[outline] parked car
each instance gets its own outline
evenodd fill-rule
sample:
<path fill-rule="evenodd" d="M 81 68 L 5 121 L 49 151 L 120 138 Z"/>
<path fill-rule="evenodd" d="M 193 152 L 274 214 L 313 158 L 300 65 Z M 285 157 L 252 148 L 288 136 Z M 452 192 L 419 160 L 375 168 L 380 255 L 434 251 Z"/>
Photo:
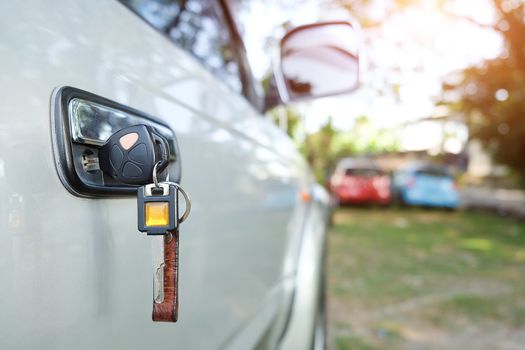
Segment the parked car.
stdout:
<path fill-rule="evenodd" d="M 140 349 L 161 348 L 196 349 L 320 349 L 324 347 L 323 263 L 328 196 L 314 181 L 310 170 L 291 140 L 263 114 L 263 100 L 247 61 L 245 48 L 228 1 L 179 1 L 135 0 L 109 1 L 54 0 L 42 2 L 13 1 L 0 3 L 0 37 L 1 115 L 0 180 L 1 188 L 0 219 L 0 349 Z M 155 271 L 151 260 L 165 259 L 156 249 L 164 236 L 147 236 L 137 231 L 137 186 L 113 179 L 96 166 L 99 151 L 108 138 L 123 127 L 145 124 L 168 139 L 171 155 L 168 169 L 171 181 L 180 182 L 194 203 L 190 218 L 180 225 L 179 274 L 180 301 L 178 323 L 152 323 L 152 281 Z M 357 86 L 356 76 L 357 54 L 344 48 L 344 42 L 356 42 L 353 26 L 346 22 L 328 22 L 294 28 L 283 37 L 275 73 L 282 102 L 350 92 Z M 128 146 L 137 139 L 126 138 Z M 337 77 L 335 86 L 328 80 Z"/>
<path fill-rule="evenodd" d="M 452 209 L 456 209 L 460 204 L 459 195 L 456 182 L 448 169 L 444 166 L 425 163 L 413 164 L 395 173 L 393 180 L 396 197 L 402 204 L 417 206 L 421 206 L 440 207 Z"/>
<path fill-rule="evenodd" d="M 329 181 L 329 188 L 335 201 L 340 204 L 351 204 L 374 203 L 382 205 L 388 205 L 391 201 L 391 188 L 389 175 L 378 167 L 372 162 L 368 160 L 347 158 L 339 161 L 334 172 Z"/>

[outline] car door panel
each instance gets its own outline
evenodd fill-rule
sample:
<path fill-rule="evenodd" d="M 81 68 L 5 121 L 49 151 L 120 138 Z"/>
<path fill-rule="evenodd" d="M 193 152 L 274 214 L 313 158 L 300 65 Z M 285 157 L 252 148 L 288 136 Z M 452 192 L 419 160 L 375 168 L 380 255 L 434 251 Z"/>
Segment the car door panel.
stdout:
<path fill-rule="evenodd" d="M 310 181 L 303 175 L 305 166 L 289 140 L 253 110 L 246 101 L 215 80 L 201 65 L 142 22 L 116 1 L 68 1 L 59 1 L 0 4 L 0 27 L 5 38 L 0 44 L 4 62 L 0 69 L 1 91 L 6 101 L 1 105 L 0 178 L 4 219 L 0 237 L 1 315 L 0 343 L 7 348 L 145 348 L 175 344 L 194 349 L 248 346 L 265 332 L 282 299 L 282 281 L 287 272 L 285 262 L 295 236 L 300 234 L 301 220 L 290 220 L 304 211 L 296 193 Z M 51 92 L 56 86 L 71 85 L 116 101 L 160 118 L 174 130 L 178 138 L 182 161 L 182 183 L 193 199 L 192 217 L 182 226 L 180 254 L 180 321 L 176 324 L 152 323 L 151 318 L 152 287 L 151 239 L 136 231 L 136 204 L 133 198 L 89 199 L 74 197 L 62 185 L 57 175 L 52 153 L 49 120 Z M 251 340 L 235 340 L 248 325 L 253 325 Z"/>

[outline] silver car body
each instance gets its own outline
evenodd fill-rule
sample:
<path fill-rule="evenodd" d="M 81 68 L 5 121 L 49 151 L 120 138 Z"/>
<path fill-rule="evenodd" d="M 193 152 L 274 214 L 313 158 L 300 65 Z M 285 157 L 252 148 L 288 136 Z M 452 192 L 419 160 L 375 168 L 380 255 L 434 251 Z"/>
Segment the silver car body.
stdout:
<path fill-rule="evenodd" d="M 315 187 L 307 165 L 287 136 L 261 115 L 244 99 L 217 80 L 187 53 L 178 48 L 116 1 L 33 1 L 0 3 L 0 88 L 2 99 L 0 106 L 0 185 L 2 192 L 0 203 L 0 349 L 140 349 L 171 346 L 181 349 L 237 349 L 262 348 L 305 349 L 312 347 L 312 333 L 319 294 L 327 199 L 323 190 Z M 86 199 L 74 196 L 65 189 L 58 176 L 53 156 L 50 130 L 51 96 L 53 89 L 65 85 L 80 88 L 161 118 L 177 134 L 182 160 L 182 184 L 192 197 L 193 209 L 190 218 L 182 227 L 180 249 L 180 319 L 176 324 L 152 322 L 151 238 L 137 232 L 135 198 Z M 309 191 L 314 197 L 309 201 L 301 201 L 300 191 Z"/>

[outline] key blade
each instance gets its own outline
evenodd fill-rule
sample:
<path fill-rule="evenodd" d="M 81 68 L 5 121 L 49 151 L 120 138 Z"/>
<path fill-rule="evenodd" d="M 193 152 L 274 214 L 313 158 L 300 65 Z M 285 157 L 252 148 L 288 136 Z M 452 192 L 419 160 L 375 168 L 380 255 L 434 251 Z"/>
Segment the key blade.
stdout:
<path fill-rule="evenodd" d="M 155 303 L 164 303 L 164 268 L 165 264 L 164 259 L 164 236 L 160 236 L 152 236 L 151 239 L 152 254 L 153 264 L 153 299 Z"/>

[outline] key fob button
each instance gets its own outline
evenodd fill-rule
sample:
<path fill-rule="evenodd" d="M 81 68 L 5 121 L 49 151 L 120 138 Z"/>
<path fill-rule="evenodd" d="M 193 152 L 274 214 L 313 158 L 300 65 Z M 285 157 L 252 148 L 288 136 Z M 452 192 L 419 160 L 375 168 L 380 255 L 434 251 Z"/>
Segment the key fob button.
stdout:
<path fill-rule="evenodd" d="M 119 142 L 123 149 L 124 148 L 126 150 L 130 149 L 138 140 L 139 138 L 139 134 L 135 132 L 132 132 L 120 137 Z"/>
<path fill-rule="evenodd" d="M 135 162 L 142 164 L 146 164 L 148 161 L 147 149 L 145 144 L 141 143 L 133 148 L 129 153 L 129 158 Z"/>
<path fill-rule="evenodd" d="M 143 175 L 143 171 L 140 167 L 133 163 L 129 161 L 125 163 L 122 174 L 126 177 L 131 178 L 135 178 L 140 177 Z"/>
<path fill-rule="evenodd" d="M 110 155 L 110 160 L 111 164 L 116 171 L 120 168 L 124 155 L 123 153 L 117 145 L 114 145 L 111 150 Z"/>

